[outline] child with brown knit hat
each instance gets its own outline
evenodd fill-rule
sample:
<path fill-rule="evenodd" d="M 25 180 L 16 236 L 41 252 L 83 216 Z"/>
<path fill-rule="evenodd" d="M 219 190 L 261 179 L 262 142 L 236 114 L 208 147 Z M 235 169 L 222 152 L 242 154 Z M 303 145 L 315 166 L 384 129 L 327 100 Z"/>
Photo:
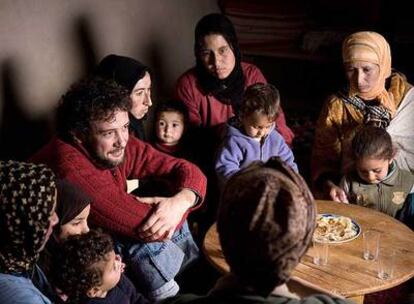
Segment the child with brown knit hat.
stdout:
<path fill-rule="evenodd" d="M 276 156 L 265 163 L 259 162 L 254 163 L 232 176 L 225 186 L 222 196 L 218 214 L 217 225 L 224 256 L 230 267 L 230 273 L 219 280 L 211 292 L 206 296 L 184 295 L 172 299 L 163 303 L 236 303 L 255 304 L 259 303 L 268 304 L 329 304 L 350 303 L 345 300 L 320 294 L 301 299 L 297 295 L 290 292 L 285 284 L 289 280 L 291 273 L 307 250 L 312 237 L 315 225 L 316 207 L 312 195 L 302 177 Z"/>

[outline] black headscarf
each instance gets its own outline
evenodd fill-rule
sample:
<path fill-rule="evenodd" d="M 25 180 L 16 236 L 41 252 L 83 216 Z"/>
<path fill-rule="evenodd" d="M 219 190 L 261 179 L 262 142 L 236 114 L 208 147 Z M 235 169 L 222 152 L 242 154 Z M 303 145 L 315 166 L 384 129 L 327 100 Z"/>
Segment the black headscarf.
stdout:
<path fill-rule="evenodd" d="M 146 71 L 151 74 L 150 68 L 138 61 L 129 57 L 112 54 L 103 58 L 96 68 L 95 74 L 106 79 L 110 79 L 114 81 L 118 84 L 127 88 L 130 93 L 131 93 L 136 83 L 145 76 Z M 130 113 L 129 115 L 130 123 L 130 129 L 136 137 L 142 140 L 146 139 L 143 121 L 146 117 L 138 119 Z"/>
<path fill-rule="evenodd" d="M 46 240 L 46 236 L 50 221 L 50 217 L 55 203 L 56 187 L 55 176 L 53 172 L 44 165 L 38 165 L 27 163 L 12 161 L 4 162 L 0 160 L 0 273 L 19 274 L 26 273 L 32 269 Z"/>
<path fill-rule="evenodd" d="M 198 81 L 206 94 L 211 93 L 219 100 L 224 103 L 233 105 L 234 110 L 237 110 L 241 102 L 242 97 L 245 85 L 245 79 L 241 65 L 241 54 L 235 30 L 231 21 L 225 16 L 221 14 L 214 13 L 204 16 L 197 24 L 195 30 L 195 44 L 194 49 L 196 60 L 196 70 Z M 233 51 L 235 58 L 235 67 L 229 76 L 225 79 L 219 79 L 208 72 L 200 59 L 199 53 L 203 46 L 203 38 L 211 34 L 218 34 L 223 36 Z"/>
<path fill-rule="evenodd" d="M 58 179 L 56 183 L 57 187 L 57 199 L 56 212 L 59 218 L 59 223 L 54 228 L 52 237 L 48 241 L 46 245 L 46 250 L 42 252 L 39 263 L 43 272 L 48 276 L 49 276 L 52 270 L 52 257 L 59 252 L 61 245 L 61 241 L 59 238 L 61 231 L 61 227 L 71 221 L 83 211 L 88 205 L 92 203 L 92 199 L 78 187 L 65 179 Z M 54 291 L 46 295 L 50 298 L 55 296 Z"/>
<path fill-rule="evenodd" d="M 236 173 L 227 183 L 223 192 L 218 214 L 217 227 L 223 252 L 232 272 L 247 290 L 250 290 L 267 297 L 275 287 L 285 283 L 307 249 L 311 240 L 315 225 L 316 208 L 313 197 L 303 178 L 278 158 L 273 156 L 267 163 L 257 162 Z"/>
<path fill-rule="evenodd" d="M 100 76 L 106 79 L 110 79 L 116 82 L 116 83 L 125 87 L 131 92 L 138 81 L 144 77 L 146 72 L 150 73 L 150 69 L 146 66 L 140 62 L 134 59 L 128 57 L 112 54 L 103 58 L 97 67 L 95 71 L 96 75 Z"/>
<path fill-rule="evenodd" d="M 84 210 L 88 205 L 92 203 L 92 199 L 88 196 L 78 187 L 66 180 L 60 179 L 57 182 L 57 203 L 56 212 L 59 218 L 59 227 L 66 224 L 72 220 Z"/>

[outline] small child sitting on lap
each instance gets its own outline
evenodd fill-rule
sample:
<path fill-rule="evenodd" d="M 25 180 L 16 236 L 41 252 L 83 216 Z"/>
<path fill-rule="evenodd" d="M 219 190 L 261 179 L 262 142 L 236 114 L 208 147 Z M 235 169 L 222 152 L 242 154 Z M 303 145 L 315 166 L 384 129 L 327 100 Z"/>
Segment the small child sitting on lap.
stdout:
<path fill-rule="evenodd" d="M 358 130 L 352 141 L 352 151 L 355 163 L 353 172 L 343 177 L 339 187 L 332 187 L 330 191 L 331 198 L 336 201 L 344 202 L 348 202 L 377 210 L 399 219 L 407 224 L 412 215 L 412 207 L 414 187 L 414 176 L 411 172 L 400 169 L 394 159 L 396 152 L 393 146 L 391 137 L 386 130 L 378 127 L 367 125 Z"/>
<path fill-rule="evenodd" d="M 138 293 L 131 282 L 123 273 L 125 265 L 118 254 L 114 254 L 112 238 L 108 235 L 95 230 L 92 230 L 86 234 L 70 236 L 62 245 L 61 249 L 55 258 L 53 269 L 53 279 L 54 283 L 68 298 L 68 303 L 120 303 L 124 304 L 141 303 L 149 303 L 146 299 Z"/>
<path fill-rule="evenodd" d="M 219 149 L 215 166 L 220 182 L 224 182 L 230 178 L 236 172 L 245 167 L 254 161 L 261 161 L 266 162 L 271 156 L 278 156 L 290 166 L 293 170 L 298 171 L 293 154 L 291 150 L 275 127 L 275 121 L 280 111 L 280 96 L 278 91 L 272 84 L 266 84 L 258 83 L 248 87 L 245 92 L 240 107 L 239 115 L 230 119 L 227 125 L 227 134 L 222 145 L 221 149 Z"/>
<path fill-rule="evenodd" d="M 188 151 L 185 150 L 184 137 L 189 115 L 186 106 L 179 100 L 169 100 L 158 105 L 155 110 L 154 115 L 154 128 L 153 137 L 151 141 L 152 146 L 157 150 L 175 157 L 184 158 L 191 161 Z M 155 194 L 163 196 L 170 196 L 173 186 L 167 179 L 156 177 L 158 178 L 148 178 L 145 180 L 140 181 L 140 189 L 134 193 L 139 196 L 154 196 Z"/>
<path fill-rule="evenodd" d="M 187 126 L 189 114 L 185 104 L 178 100 L 171 100 L 161 104 L 156 108 L 155 115 L 155 124 L 154 128 L 155 138 L 153 146 L 160 151 L 177 157 L 184 157 L 183 140 L 183 136 Z"/>

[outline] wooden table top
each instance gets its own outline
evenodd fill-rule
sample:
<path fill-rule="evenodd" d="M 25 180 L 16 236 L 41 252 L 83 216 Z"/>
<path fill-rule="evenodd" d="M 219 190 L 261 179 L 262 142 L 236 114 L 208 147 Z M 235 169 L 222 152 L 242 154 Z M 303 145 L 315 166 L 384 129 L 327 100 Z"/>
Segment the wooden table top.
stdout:
<path fill-rule="evenodd" d="M 292 280 L 295 280 L 308 287 L 316 286 L 348 298 L 388 289 L 398 285 L 414 277 L 414 232 L 405 225 L 393 218 L 383 213 L 355 205 L 316 200 L 318 213 L 331 213 L 350 217 L 361 226 L 362 231 L 373 229 L 381 232 L 380 246 L 394 248 L 396 252 L 394 275 L 392 279 L 384 280 L 377 278 L 377 261 L 367 261 L 362 258 L 362 232 L 358 238 L 349 242 L 330 245 L 328 266 L 318 266 L 313 263 L 313 253 L 311 247 L 302 258 L 301 262 L 292 273 Z M 223 256 L 215 224 L 208 231 L 204 240 L 203 249 L 208 260 L 220 271 L 224 273 L 229 272 L 229 267 Z"/>

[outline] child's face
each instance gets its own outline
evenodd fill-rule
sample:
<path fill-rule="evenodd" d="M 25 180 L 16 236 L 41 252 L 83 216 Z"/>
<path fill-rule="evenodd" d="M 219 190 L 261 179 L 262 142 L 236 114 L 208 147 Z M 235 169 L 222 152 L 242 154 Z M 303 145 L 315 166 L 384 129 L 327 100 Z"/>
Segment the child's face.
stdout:
<path fill-rule="evenodd" d="M 269 133 L 274 124 L 274 121 L 269 119 L 268 115 L 256 113 L 252 113 L 241 117 L 241 122 L 244 130 L 246 134 L 250 137 L 260 140 L 266 137 Z"/>
<path fill-rule="evenodd" d="M 184 131 L 184 119 L 182 114 L 177 112 L 161 112 L 158 116 L 156 123 L 156 135 L 160 142 L 164 143 L 164 144 L 172 146 L 178 144 L 179 141 Z"/>
<path fill-rule="evenodd" d="M 93 288 L 95 292 L 92 297 L 105 297 L 107 294 L 107 292 L 114 288 L 118 283 L 126 265 L 122 262 L 121 256 L 120 258 L 113 250 L 105 255 L 105 260 L 99 262 L 99 265 L 102 269 L 102 285 Z"/>
<path fill-rule="evenodd" d="M 60 227 L 60 233 L 58 237 L 59 241 L 63 241 L 64 240 L 68 237 L 72 235 L 76 235 L 83 234 L 87 233 L 89 230 L 87 219 L 89 215 L 90 211 L 90 204 L 89 204 L 78 215 L 70 221 Z"/>
<path fill-rule="evenodd" d="M 387 175 L 389 166 L 392 162 L 392 160 L 382 159 L 378 159 L 365 157 L 356 161 L 356 170 L 360 178 L 367 182 L 367 183 L 374 184 L 380 183 Z"/>

